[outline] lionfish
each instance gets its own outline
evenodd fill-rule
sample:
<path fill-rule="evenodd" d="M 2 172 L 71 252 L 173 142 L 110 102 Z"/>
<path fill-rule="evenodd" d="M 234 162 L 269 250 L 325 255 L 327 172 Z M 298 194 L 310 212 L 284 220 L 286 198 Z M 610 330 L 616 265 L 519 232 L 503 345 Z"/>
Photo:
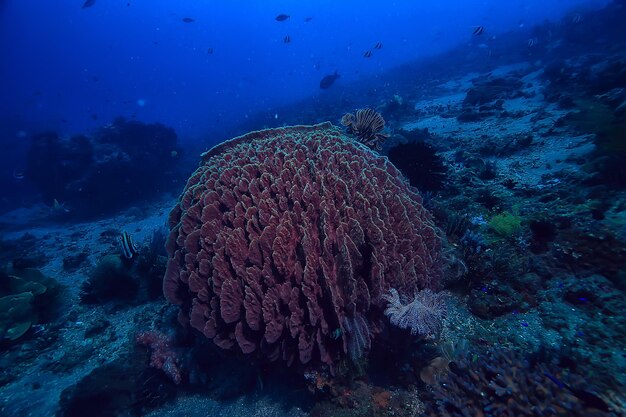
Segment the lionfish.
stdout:
<path fill-rule="evenodd" d="M 362 143 L 372 149 L 381 150 L 381 144 L 390 136 L 381 132 L 384 128 L 385 122 L 381 114 L 372 109 L 367 108 L 357 110 L 355 114 L 349 113 L 345 114 L 341 120 L 341 124 L 346 127 L 347 133 L 352 134 Z"/>

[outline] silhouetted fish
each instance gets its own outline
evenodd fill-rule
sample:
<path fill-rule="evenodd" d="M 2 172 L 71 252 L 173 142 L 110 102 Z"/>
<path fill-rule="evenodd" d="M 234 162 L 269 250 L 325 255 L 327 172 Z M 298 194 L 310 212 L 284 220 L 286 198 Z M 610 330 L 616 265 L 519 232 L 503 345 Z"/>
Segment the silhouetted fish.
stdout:
<path fill-rule="evenodd" d="M 473 31 L 472 33 L 474 36 L 478 36 L 484 33 L 484 27 L 482 26 L 476 26 Z"/>
<path fill-rule="evenodd" d="M 286 43 L 290 43 L 291 40 L 289 35 L 287 35 L 283 38 L 283 42 Z"/>
<path fill-rule="evenodd" d="M 331 87 L 334 83 L 340 76 L 336 70 L 334 74 L 332 74 L 328 75 L 322 78 L 320 82 L 320 88 L 323 89 L 327 89 Z"/>
<path fill-rule="evenodd" d="M 367 51 L 363 53 L 363 57 L 368 58 L 370 58 L 372 56 L 372 52 L 369 50 L 367 50 Z"/>
<path fill-rule="evenodd" d="M 276 16 L 275 20 L 281 22 L 279 21 L 284 21 L 290 18 L 290 16 L 285 14 L 280 14 Z"/>
<path fill-rule="evenodd" d="M 307 22 L 309 22 L 314 18 L 310 17 L 306 17 L 304 20 L 305 24 Z"/>
<path fill-rule="evenodd" d="M 213 54 L 214 50 L 214 49 L 210 47 L 210 48 L 207 49 L 207 53 L 209 54 Z"/>
<path fill-rule="evenodd" d="M 17 168 L 16 167 L 13 171 L 13 178 L 17 180 L 23 180 L 25 177 L 23 171 Z"/>
<path fill-rule="evenodd" d="M 83 3 L 82 8 L 88 8 L 92 6 L 96 3 L 96 0 L 87 0 Z"/>
<path fill-rule="evenodd" d="M 188 17 L 186 17 L 181 20 L 186 23 L 190 23 L 195 22 L 195 19 Z"/>
<path fill-rule="evenodd" d="M 374 49 L 381 49 L 383 46 L 382 42 L 378 41 L 380 42 L 378 42 L 374 45 Z"/>

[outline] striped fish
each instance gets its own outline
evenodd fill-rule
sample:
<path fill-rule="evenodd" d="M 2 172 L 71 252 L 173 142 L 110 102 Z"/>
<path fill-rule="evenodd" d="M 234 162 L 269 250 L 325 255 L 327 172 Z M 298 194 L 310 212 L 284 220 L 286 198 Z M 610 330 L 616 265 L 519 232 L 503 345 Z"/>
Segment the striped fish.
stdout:
<path fill-rule="evenodd" d="M 483 34 L 484 32 L 484 27 L 482 26 L 475 26 L 473 32 L 472 32 L 474 36 L 479 36 Z"/>
<path fill-rule="evenodd" d="M 123 256 L 127 259 L 132 259 L 134 255 L 139 254 L 138 249 L 131 236 L 128 232 L 124 231 L 119 237 L 119 241 L 122 249 Z"/>

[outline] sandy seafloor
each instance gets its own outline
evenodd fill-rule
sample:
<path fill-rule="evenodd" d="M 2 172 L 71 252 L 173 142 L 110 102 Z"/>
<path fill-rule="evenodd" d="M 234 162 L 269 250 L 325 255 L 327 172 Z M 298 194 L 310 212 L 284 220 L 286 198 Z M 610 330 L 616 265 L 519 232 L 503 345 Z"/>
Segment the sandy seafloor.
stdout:
<path fill-rule="evenodd" d="M 0 218 L 3 241 L 18 239 L 27 232 L 37 239 L 37 248 L 50 258 L 40 270 L 67 287 L 64 315 L 57 342 L 37 352 L 34 344 L 14 345 L 10 350 L 11 363 L 6 363 L 8 352 L 1 352 L 0 364 L 5 371 L 16 375 L 0 389 L 0 416 L 51 416 L 56 412 L 61 392 L 81 379 L 95 368 L 112 361 L 133 346 L 136 332 L 161 322 L 165 312 L 171 311 L 164 300 L 112 310 L 99 306 L 81 305 L 78 300 L 81 283 L 102 256 L 120 251 L 114 240 L 101 238 L 105 230 L 128 230 L 141 245 L 157 227 L 165 223 L 170 208 L 175 204 L 176 196 L 170 195 L 145 207 L 129 209 L 114 217 L 83 223 L 55 222 L 50 209 L 42 206 L 13 211 Z M 579 135 L 566 127 L 554 128 L 554 122 L 568 112 L 542 100 L 541 71 L 524 63 L 497 68 L 492 73 L 492 77 L 521 72 L 526 97 L 505 100 L 504 109 L 515 117 L 491 117 L 475 122 L 461 122 L 440 112 L 443 107 L 450 111 L 459 109 L 472 80 L 482 74 L 469 74 L 438 85 L 438 96 L 414 105 L 421 110 L 419 118 L 402 122 L 401 128 L 408 130 L 427 128 L 433 137 L 447 142 L 435 144 L 444 151 L 453 178 L 463 176 L 466 168 L 452 160 L 455 151 L 473 149 L 486 137 L 495 143 L 533 132 L 533 144 L 507 157 L 491 157 L 497 166 L 498 178 L 515 178 L 518 189 L 539 190 L 558 190 L 565 181 L 580 182 L 586 175 L 576 161 L 594 150 L 592 135 Z M 514 345 L 532 349 L 542 345 L 554 346 L 575 341 L 578 326 L 589 318 L 582 309 L 568 304 L 557 297 L 544 297 L 544 301 L 522 313 L 504 315 L 492 320 L 481 320 L 469 312 L 463 299 L 456 296 L 452 300 L 446 330 L 448 337 L 460 339 L 471 333 L 479 337 L 489 338 L 496 335 Z M 303 416 L 308 414 L 297 403 L 298 392 L 290 401 L 287 387 L 269 387 L 265 387 L 228 401 L 218 400 L 200 392 L 181 393 L 175 400 L 149 412 L 148 416 Z M 596 360 L 603 369 L 611 369 L 615 375 L 626 375 L 623 345 L 616 345 L 613 353 Z M 63 269 L 63 257 L 85 250 L 89 253 L 88 262 L 76 272 L 68 273 Z M 563 328 L 544 328 L 545 314 L 562 316 Z M 84 331 L 104 319 L 111 324 L 102 332 L 86 338 Z M 623 212 L 607 210 L 607 217 L 615 219 L 615 224 L 626 223 Z M 593 356 L 594 347 L 579 339 L 578 349 Z M 69 363 L 60 371 L 50 364 L 58 362 Z M 500 186 L 500 195 L 506 198 L 513 193 Z M 559 292 L 555 282 L 542 291 Z M 534 202 L 520 202 L 522 211 Z"/>

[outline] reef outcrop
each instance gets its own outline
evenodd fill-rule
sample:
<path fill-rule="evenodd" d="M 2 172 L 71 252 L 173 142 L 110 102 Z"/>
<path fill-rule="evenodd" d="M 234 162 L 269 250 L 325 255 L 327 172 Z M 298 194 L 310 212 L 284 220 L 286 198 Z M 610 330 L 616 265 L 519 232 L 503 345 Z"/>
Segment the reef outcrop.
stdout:
<path fill-rule="evenodd" d="M 224 349 L 237 349 L 244 353 L 261 352 L 272 360 L 282 359 L 288 363 L 335 365 L 341 358 L 361 356 L 384 325 L 385 294 L 391 287 L 408 297 L 421 288 L 437 288 L 442 274 L 441 241 L 430 214 L 422 205 L 421 198 L 392 164 L 363 145 L 347 137 L 329 123 L 312 126 L 295 126 L 253 132 L 218 145 L 203 155 L 201 165 L 190 177 L 179 201 L 169 215 L 170 234 L 166 247 L 169 258 L 164 284 L 165 298 L 180 306 L 179 321 L 196 329 Z"/>

